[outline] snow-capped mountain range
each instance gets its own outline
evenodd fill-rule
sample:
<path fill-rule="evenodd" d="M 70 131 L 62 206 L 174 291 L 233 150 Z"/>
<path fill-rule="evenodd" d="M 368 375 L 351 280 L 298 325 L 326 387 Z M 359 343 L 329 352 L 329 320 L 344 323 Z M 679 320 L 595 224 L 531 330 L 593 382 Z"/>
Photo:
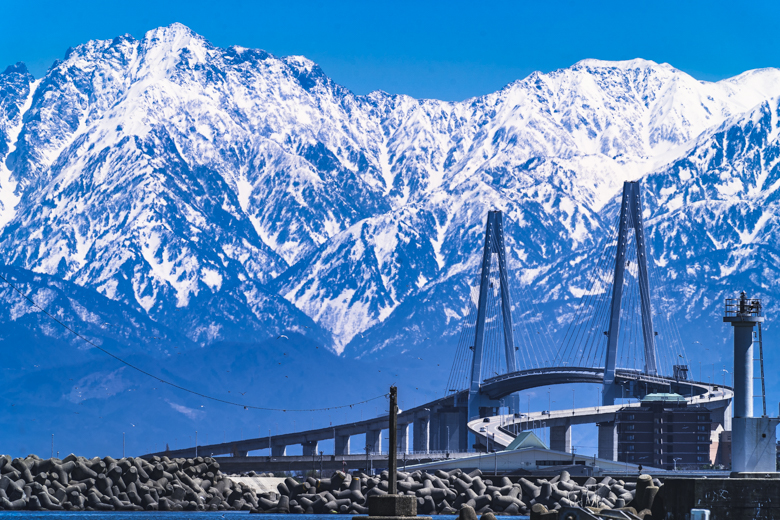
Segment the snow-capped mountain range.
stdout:
<path fill-rule="evenodd" d="M 621 62 L 586 60 L 548 74 L 536 73 L 487 95 L 454 103 L 376 92 L 362 97 L 333 82 L 316 64 L 301 56 L 279 58 L 260 50 L 216 47 L 181 24 L 150 30 L 141 41 L 128 36 L 89 42 L 72 49 L 40 79 L 34 79 L 20 63 L 0 74 L 0 242 L 6 263 L 35 290 L 36 273 L 94 292 L 194 345 L 267 339 L 291 331 L 352 358 L 405 349 L 433 338 L 453 338 L 470 305 L 468 287 L 474 284 L 487 210 L 502 209 L 506 216 L 507 245 L 515 283 L 531 292 L 545 289 L 544 301 L 558 329 L 566 324 L 565 306 L 578 299 L 584 268 L 609 234 L 623 181 L 644 179 L 646 220 L 653 258 L 671 292 L 685 296 L 685 320 L 711 314 L 723 295 L 744 282 L 771 299 L 777 292 L 778 105 L 780 69 L 755 70 L 715 83 L 699 81 L 669 65 L 639 59 Z M 95 309 L 85 309 L 73 322 L 88 326 Z M 18 316 L 4 309 L 6 323 Z"/>

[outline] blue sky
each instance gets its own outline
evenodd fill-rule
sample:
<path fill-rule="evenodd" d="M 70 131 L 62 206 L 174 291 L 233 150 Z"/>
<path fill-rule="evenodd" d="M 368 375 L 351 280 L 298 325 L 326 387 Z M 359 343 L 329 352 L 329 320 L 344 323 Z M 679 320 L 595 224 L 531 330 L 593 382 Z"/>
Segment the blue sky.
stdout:
<path fill-rule="evenodd" d="M 107 39 L 127 32 L 140 39 L 151 28 L 180 21 L 219 46 L 239 45 L 263 49 L 277 55 L 302 54 L 319 63 L 329 76 L 360 95 L 378 89 L 415 96 L 454 100 L 491 92 L 536 70 L 547 71 L 569 66 L 582 58 L 627 59 L 638 57 L 669 63 L 700 79 L 717 80 L 754 68 L 780 66 L 780 34 L 773 25 L 780 17 L 780 2 L 661 1 L 414 2 L 286 1 L 156 1 L 110 2 L 89 0 L 24 2 L 5 0 L 0 8 L 0 68 L 23 60 L 36 77 L 40 77 L 55 59 L 63 57 L 67 48 L 92 39 Z"/>

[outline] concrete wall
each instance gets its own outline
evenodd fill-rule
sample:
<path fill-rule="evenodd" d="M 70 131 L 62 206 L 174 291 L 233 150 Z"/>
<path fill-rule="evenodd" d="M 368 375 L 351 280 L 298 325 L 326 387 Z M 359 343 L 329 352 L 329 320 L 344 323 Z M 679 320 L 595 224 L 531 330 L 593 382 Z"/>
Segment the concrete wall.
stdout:
<path fill-rule="evenodd" d="M 741 479 L 735 478 L 723 479 L 715 478 L 699 479 L 683 479 L 669 478 L 664 481 L 663 505 L 666 511 L 666 520 L 689 520 L 691 508 L 710 510 L 710 518 L 717 520 L 766 520 L 780 518 L 780 479 Z"/>

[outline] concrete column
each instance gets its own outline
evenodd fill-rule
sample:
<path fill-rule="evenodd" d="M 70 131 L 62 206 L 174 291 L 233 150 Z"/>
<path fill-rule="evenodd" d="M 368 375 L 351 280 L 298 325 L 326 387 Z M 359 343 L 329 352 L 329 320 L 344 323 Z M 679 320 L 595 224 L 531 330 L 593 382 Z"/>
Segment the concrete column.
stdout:
<path fill-rule="evenodd" d="M 382 452 L 382 430 L 368 430 L 366 433 L 366 444 L 371 452 Z"/>
<path fill-rule="evenodd" d="M 718 408 L 711 410 L 711 419 L 713 423 L 722 425 L 724 430 L 728 431 L 732 431 L 732 419 L 731 415 L 732 411 L 732 406 L 729 402 L 728 405 L 721 408 Z"/>
<path fill-rule="evenodd" d="M 456 452 L 465 451 L 461 445 L 460 432 L 459 426 L 460 422 L 460 414 L 457 412 L 443 412 L 436 415 L 438 426 L 438 440 L 434 443 L 435 449 L 447 452 Z"/>
<path fill-rule="evenodd" d="M 366 446 L 368 446 L 368 450 L 372 452 L 378 452 L 382 451 L 382 430 L 367 430 L 366 433 Z"/>
<path fill-rule="evenodd" d="M 286 445 L 280 445 L 272 444 L 272 456 L 286 456 Z"/>
<path fill-rule="evenodd" d="M 618 444 L 617 435 L 617 428 L 614 422 L 610 422 L 606 423 L 598 423 L 598 457 L 607 460 L 617 461 L 617 448 Z"/>
<path fill-rule="evenodd" d="M 399 424 L 397 431 L 397 437 L 398 453 L 408 453 L 409 449 L 408 436 L 409 423 L 405 424 Z"/>
<path fill-rule="evenodd" d="M 236 457 L 247 457 L 248 455 L 248 451 L 244 450 L 235 450 L 233 456 Z"/>
<path fill-rule="evenodd" d="M 562 426 L 554 426 L 550 427 L 550 449 L 553 450 L 571 453 L 571 421 L 567 421 L 567 424 Z"/>
<path fill-rule="evenodd" d="M 734 333 L 734 417 L 753 417 L 753 397 L 754 391 L 753 368 L 754 364 L 753 345 L 753 333 L 755 322 L 735 322 L 733 327 Z"/>
<path fill-rule="evenodd" d="M 311 456 L 318 455 L 318 441 L 310 441 L 302 443 L 302 452 L 304 456 Z"/>
<path fill-rule="evenodd" d="M 441 423 L 440 418 L 436 412 L 432 411 L 429 417 L 429 449 L 433 451 L 441 450 Z"/>
<path fill-rule="evenodd" d="M 430 416 L 425 416 L 427 417 L 418 418 L 414 421 L 413 444 L 413 448 L 415 452 L 424 452 L 426 453 L 430 451 Z"/>
<path fill-rule="evenodd" d="M 335 441 L 335 455 L 350 455 L 350 435 L 341 435 L 336 432 Z"/>

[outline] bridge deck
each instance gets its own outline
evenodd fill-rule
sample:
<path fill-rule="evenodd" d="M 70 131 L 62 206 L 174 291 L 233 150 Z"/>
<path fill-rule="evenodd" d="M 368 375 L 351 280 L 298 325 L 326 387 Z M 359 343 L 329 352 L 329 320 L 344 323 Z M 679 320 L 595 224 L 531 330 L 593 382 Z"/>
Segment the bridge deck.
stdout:
<path fill-rule="evenodd" d="M 543 428 L 613 421 L 616 412 L 625 407 L 639 407 L 642 403 L 635 402 L 624 404 L 551 411 L 547 413 L 541 412 L 524 413 L 519 419 L 513 415 L 503 415 L 485 418 L 469 421 L 468 428 L 483 440 L 483 444 L 487 445 L 487 436 L 490 436 L 491 447 L 493 442 L 503 448 L 511 443 L 514 437 L 503 430 L 502 426 L 517 424 L 523 431 L 538 428 Z M 706 406 L 711 409 L 717 409 L 724 408 L 733 397 L 733 390 L 726 388 L 720 388 L 703 396 L 697 396 L 685 398 L 689 404 Z"/>
<path fill-rule="evenodd" d="M 333 439 L 337 436 L 349 436 L 363 434 L 369 431 L 387 430 L 388 418 L 384 416 L 330 427 L 222 443 L 197 446 L 198 455 L 219 455 L 241 453 L 277 447 L 318 442 L 324 440 Z M 498 400 L 512 393 L 535 388 L 563 384 L 582 383 L 603 384 L 604 368 L 574 367 L 550 367 L 513 372 L 485 380 L 479 391 L 490 400 Z M 632 382 L 646 386 L 649 391 L 668 391 L 672 389 L 683 395 L 699 396 L 711 394 L 716 387 L 710 384 L 692 381 L 678 381 L 667 377 L 648 376 L 636 371 L 621 369 L 616 371 L 616 382 L 627 385 Z M 398 417 L 399 426 L 409 425 L 418 417 L 430 416 L 430 410 L 440 406 L 465 406 L 468 398 L 468 392 L 464 390 L 401 412 Z M 575 424 L 606 421 L 607 408 L 615 410 L 620 406 L 615 405 L 609 407 L 597 407 L 602 410 L 588 413 L 586 409 L 553 412 L 550 416 L 543 417 L 537 412 L 532 420 L 544 420 L 547 427 L 556 425 L 558 414 L 563 414 Z M 196 447 L 147 454 L 142 456 L 194 457 L 196 453 Z M 721 400 L 731 399 L 731 389 L 725 388 L 729 395 Z"/>

